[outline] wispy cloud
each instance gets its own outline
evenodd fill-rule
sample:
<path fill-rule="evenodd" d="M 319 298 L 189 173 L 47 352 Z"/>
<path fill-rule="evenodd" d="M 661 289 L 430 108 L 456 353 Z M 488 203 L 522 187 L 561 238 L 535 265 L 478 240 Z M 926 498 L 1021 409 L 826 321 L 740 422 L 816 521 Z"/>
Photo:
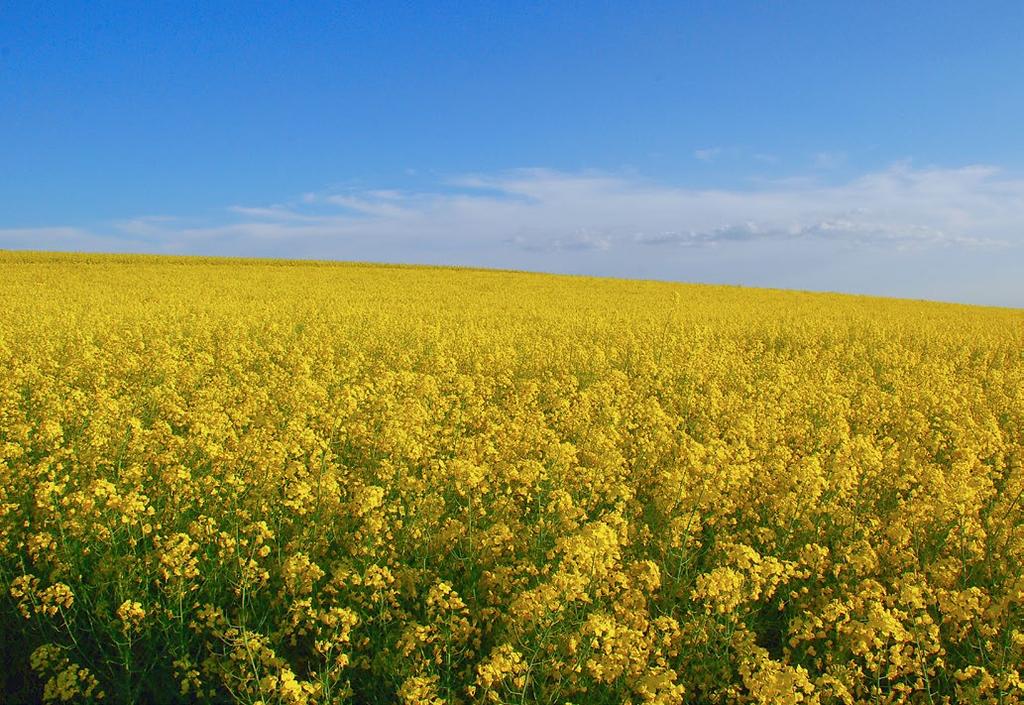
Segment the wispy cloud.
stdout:
<path fill-rule="evenodd" d="M 730 242 L 783 240 L 793 241 L 817 239 L 835 244 L 892 244 L 901 250 L 919 246 L 958 245 L 973 247 L 1000 247 L 1009 245 L 1009 241 L 974 237 L 950 233 L 924 225 L 894 225 L 844 219 L 834 219 L 788 227 L 766 227 L 755 222 L 737 223 L 701 231 L 670 231 L 658 233 L 638 233 L 633 237 L 636 242 L 647 245 L 673 245 L 694 246 Z"/>
<path fill-rule="evenodd" d="M 944 277 L 948 284 L 929 295 L 962 299 L 958 291 L 976 291 L 990 272 L 1024 272 L 1024 181 L 990 166 L 926 168 L 900 163 L 837 184 L 820 182 L 812 176 L 757 182 L 745 189 L 687 189 L 621 174 L 530 169 L 456 177 L 429 190 L 336 190 L 303 194 L 287 202 L 229 206 L 217 221 L 161 217 L 125 219 L 99 228 L 63 227 L 0 229 L 0 247 L 70 250 L 106 250 L 305 257 L 495 266 L 557 271 L 865 291 L 912 295 L 934 291 L 930 278 Z M 1024 304 L 1024 286 L 1007 281 L 1000 302 Z M 932 262 L 927 275 L 912 272 L 915 263 Z"/>
<path fill-rule="evenodd" d="M 232 206 L 227 209 L 231 212 L 243 218 L 260 220 L 281 221 L 304 221 L 308 222 L 317 220 L 316 216 L 306 215 L 298 212 L 284 205 L 274 205 L 264 207 Z"/>
<path fill-rule="evenodd" d="M 698 149 L 694 151 L 694 157 L 701 161 L 709 162 L 714 160 L 722 154 L 722 149 L 717 147 L 713 148 L 708 148 Z"/>
<path fill-rule="evenodd" d="M 99 232 L 89 229 L 67 226 L 55 226 L 53 227 L 18 228 L 0 228 L 0 248 L 57 251 L 90 252 L 123 252 L 128 253 L 157 251 L 139 237 L 132 234 L 122 233 L 114 226 L 109 231 Z M 166 232 L 161 232 L 162 236 L 166 238 Z"/>
<path fill-rule="evenodd" d="M 606 234 L 584 230 L 582 230 L 565 237 L 558 237 L 540 240 L 534 239 L 521 234 L 508 238 L 506 242 L 528 252 L 602 251 L 610 249 L 612 245 L 612 239 Z"/>
<path fill-rule="evenodd" d="M 822 170 L 829 170 L 838 168 L 844 165 L 847 159 L 846 153 L 839 151 L 822 151 L 815 154 L 812 161 L 814 168 Z"/>

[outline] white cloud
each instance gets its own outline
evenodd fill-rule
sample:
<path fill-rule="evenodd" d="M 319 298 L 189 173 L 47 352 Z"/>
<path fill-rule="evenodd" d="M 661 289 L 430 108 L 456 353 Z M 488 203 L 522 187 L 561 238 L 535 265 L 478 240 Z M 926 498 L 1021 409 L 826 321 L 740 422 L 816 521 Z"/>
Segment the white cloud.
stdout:
<path fill-rule="evenodd" d="M 117 233 L 99 233 L 86 229 L 68 226 L 56 226 L 52 227 L 22 228 L 0 228 L 0 249 L 14 249 L 52 251 L 91 252 L 123 252 L 128 253 L 154 251 L 134 236 L 122 236 Z"/>
<path fill-rule="evenodd" d="M 813 158 L 813 165 L 816 169 L 827 170 L 839 168 L 846 162 L 847 156 L 845 152 L 831 151 L 823 151 L 815 154 Z"/>
<path fill-rule="evenodd" d="M 758 182 L 746 189 L 693 189 L 603 172 L 567 173 L 536 168 L 462 176 L 428 191 L 354 190 L 302 194 L 289 203 L 228 207 L 218 222 L 148 217 L 121 221 L 104 228 L 0 229 L 0 247 L 67 250 L 105 250 L 327 258 L 488 266 L 609 275 L 859 291 L 1024 305 L 1024 226 L 1024 182 L 990 166 L 923 168 L 902 163 L 837 184 L 825 184 L 808 177 Z M 999 295 L 985 296 L 986 286 Z"/>
<path fill-rule="evenodd" d="M 709 162 L 715 160 L 722 152 L 722 148 L 710 148 L 698 149 L 694 151 L 694 157 L 701 161 Z"/>
<path fill-rule="evenodd" d="M 307 221 L 316 220 L 315 217 L 304 215 L 295 211 L 284 205 L 271 205 L 273 206 L 261 207 L 233 206 L 228 208 L 229 211 L 244 218 L 260 220 L 283 221 Z"/>

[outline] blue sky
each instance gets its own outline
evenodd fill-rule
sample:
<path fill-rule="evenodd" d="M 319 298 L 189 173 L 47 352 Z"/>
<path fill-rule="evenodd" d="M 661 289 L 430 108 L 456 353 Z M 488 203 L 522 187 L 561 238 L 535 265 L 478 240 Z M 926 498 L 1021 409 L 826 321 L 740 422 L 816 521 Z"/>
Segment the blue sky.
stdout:
<path fill-rule="evenodd" d="M 1024 46 L 1024 3 L 919 2 L 469 3 L 5 3 L 0 4 L 0 248 L 224 254 L 482 265 L 550 271 L 845 291 L 1024 306 Z"/>

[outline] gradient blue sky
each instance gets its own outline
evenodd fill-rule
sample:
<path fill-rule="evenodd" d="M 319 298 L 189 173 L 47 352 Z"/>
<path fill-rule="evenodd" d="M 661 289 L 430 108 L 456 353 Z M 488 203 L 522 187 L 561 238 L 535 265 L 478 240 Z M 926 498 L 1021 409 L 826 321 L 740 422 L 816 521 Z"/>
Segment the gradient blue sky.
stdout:
<path fill-rule="evenodd" d="M 1017 2 L 933 2 L 469 3 L 0 3 L 0 248 L 256 255 L 479 265 L 563 272 L 833 290 L 1024 306 L 1024 4 Z"/>

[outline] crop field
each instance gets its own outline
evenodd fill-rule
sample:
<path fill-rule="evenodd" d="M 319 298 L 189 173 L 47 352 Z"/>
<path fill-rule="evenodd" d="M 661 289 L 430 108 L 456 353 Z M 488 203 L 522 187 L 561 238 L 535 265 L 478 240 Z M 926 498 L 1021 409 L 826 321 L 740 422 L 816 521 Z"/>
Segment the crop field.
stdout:
<path fill-rule="evenodd" d="M 1024 311 L 861 297 L 460 269 L 277 261 L 43 254 L 0 252 L 0 701 L 458 704 L 463 703 L 1023 703 L 1024 693 Z"/>

